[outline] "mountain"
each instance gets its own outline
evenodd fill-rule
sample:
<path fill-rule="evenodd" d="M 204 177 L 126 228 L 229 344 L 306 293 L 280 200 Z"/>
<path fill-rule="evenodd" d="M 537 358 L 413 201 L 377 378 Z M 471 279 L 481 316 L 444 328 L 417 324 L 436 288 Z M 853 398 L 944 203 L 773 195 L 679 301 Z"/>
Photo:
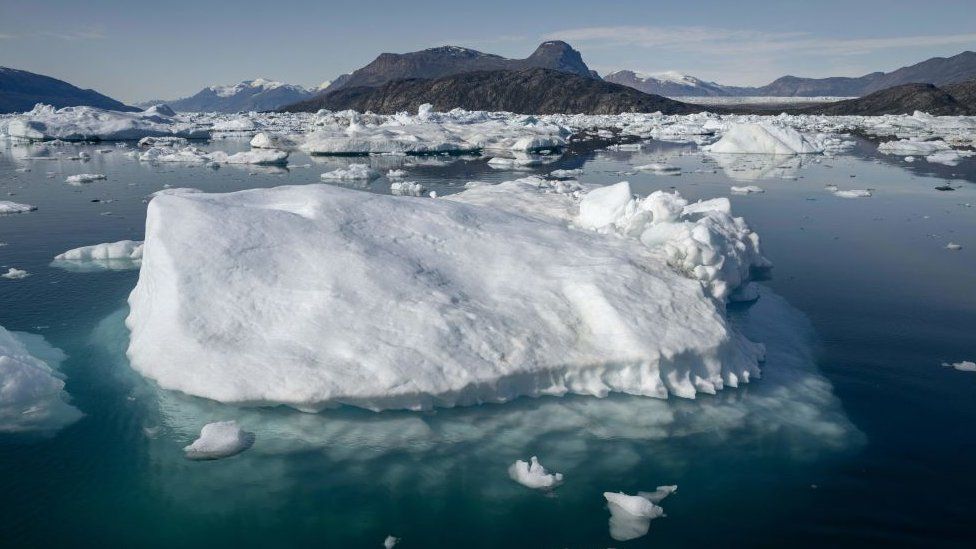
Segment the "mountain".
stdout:
<path fill-rule="evenodd" d="M 976 114 L 976 111 L 959 101 L 950 93 L 931 84 L 912 83 L 899 85 L 869 94 L 863 97 L 802 109 L 798 112 L 831 115 L 855 115 L 874 116 L 888 114 L 912 114 L 917 110 L 933 115 L 963 115 Z"/>
<path fill-rule="evenodd" d="M 599 75 L 589 69 L 583 61 L 579 52 L 563 41 L 549 41 L 543 43 L 526 59 L 511 59 L 466 48 L 451 46 L 438 47 L 404 54 L 382 53 L 374 61 L 345 77 L 338 78 L 326 91 L 331 92 L 341 89 L 365 86 L 374 87 L 393 81 L 413 78 L 434 79 L 467 72 L 508 70 L 515 71 L 531 68 L 545 68 L 579 75 L 588 78 L 599 79 Z"/>
<path fill-rule="evenodd" d="M 391 81 L 378 86 L 363 86 L 347 87 L 319 95 L 309 100 L 287 107 L 282 110 L 314 112 L 320 109 L 369 111 L 388 114 L 403 111 L 415 112 L 420 105 L 430 102 L 436 111 L 447 111 L 458 107 L 470 110 L 503 111 L 528 114 L 576 113 L 597 114 L 617 114 L 627 112 L 651 112 L 660 111 L 666 114 L 680 114 L 700 112 L 705 108 L 641 92 L 625 86 L 553 69 L 532 68 L 515 71 L 505 70 L 469 72 L 431 79 L 414 78 Z"/>
<path fill-rule="evenodd" d="M 139 110 L 90 89 L 82 89 L 63 81 L 47 76 L 0 66 L 0 114 L 30 111 L 38 103 L 44 103 L 59 108 L 70 106 L 89 106 L 112 110 L 133 111 Z"/>
<path fill-rule="evenodd" d="M 959 103 L 965 106 L 976 114 L 976 79 L 972 79 L 964 82 L 959 82 L 941 87 L 954 98 Z"/>
<path fill-rule="evenodd" d="M 154 104 L 165 103 L 178 112 L 216 112 L 231 113 L 245 111 L 269 111 L 313 97 L 324 86 L 331 84 L 327 82 L 318 88 L 310 90 L 300 86 L 286 84 L 261 78 L 252 80 L 247 80 L 237 84 L 225 86 L 210 86 L 190 97 L 169 101 L 155 101 L 142 104 L 148 106 Z"/>
<path fill-rule="evenodd" d="M 720 96 L 735 95 L 734 88 L 728 87 L 712 82 L 704 81 L 694 77 L 673 71 L 659 73 L 647 74 L 626 70 L 606 74 L 603 80 L 623 85 L 648 93 L 670 97 L 693 96 Z"/>

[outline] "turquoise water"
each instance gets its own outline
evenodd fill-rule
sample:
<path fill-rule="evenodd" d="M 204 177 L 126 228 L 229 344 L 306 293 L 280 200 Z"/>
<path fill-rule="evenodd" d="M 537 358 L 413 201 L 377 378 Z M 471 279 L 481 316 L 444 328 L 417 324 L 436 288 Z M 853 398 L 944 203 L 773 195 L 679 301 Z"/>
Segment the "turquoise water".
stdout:
<path fill-rule="evenodd" d="M 349 408 L 308 415 L 287 409 L 239 409 L 158 390 L 129 369 L 124 355 L 126 299 L 138 276 L 136 271 L 70 272 L 49 266 L 52 256 L 75 246 L 142 236 L 146 196 L 167 186 L 219 191 L 317 182 L 319 174 L 356 160 L 292 157 L 292 170 L 142 165 L 119 151 L 101 155 L 88 146 L 93 161 L 25 160 L 23 149 L 0 150 L 0 197 L 39 206 L 34 213 L 0 217 L 0 264 L 30 271 L 25 280 L 0 280 L 0 326 L 41 335 L 70 356 L 62 365 L 73 402 L 86 417 L 52 436 L 0 435 L 0 545 L 191 545 L 378 547 L 390 533 L 403 539 L 399 547 L 463 546 L 500 547 L 700 546 L 720 542 L 751 546 L 892 544 L 968 545 L 976 484 L 973 473 L 976 374 L 944 368 L 940 363 L 976 359 L 976 208 L 976 170 L 972 161 L 953 168 L 877 156 L 866 142 L 844 157 L 802 162 L 751 158 L 724 167 L 684 146 L 654 143 L 642 151 L 566 155 L 547 167 L 516 172 L 492 170 L 479 158 L 426 159 L 423 166 L 406 166 L 409 176 L 441 194 L 459 191 L 468 180 L 503 181 L 518 175 L 584 167 L 583 181 L 606 183 L 629 179 L 638 192 L 674 187 L 689 199 L 728 196 L 729 185 L 758 184 L 764 194 L 732 197 L 733 207 L 762 237 L 764 252 L 775 264 L 758 303 L 730 308 L 731 321 L 770 350 L 762 381 L 693 401 L 623 397 L 522 399 L 513 403 L 420 413 L 375 413 Z M 668 516 L 653 521 L 646 537 L 620 543 L 609 536 L 603 491 L 635 492 L 675 483 L 680 490 L 662 503 Z M 205 422 L 235 418 L 258 437 L 253 448 L 233 458 L 210 462 L 187 462 L 181 452 Z M 507 479 L 507 465 L 533 455 L 567 479 L 552 495 L 528 490 Z M 619 173 L 664 157 L 685 170 L 679 177 Z M 823 190 L 827 184 L 876 190 L 870 199 L 840 199 Z M 73 188 L 63 178 L 82 172 L 108 174 L 108 180 Z M 224 139 L 211 147 L 237 151 L 247 143 Z M 382 178 L 363 190 L 382 192 L 389 184 Z M 951 193 L 934 190 L 948 179 L 959 188 Z M 762 173 L 773 178 L 749 182 L 733 180 Z M 381 157 L 384 171 L 405 160 Z M 950 240 L 964 245 L 957 253 L 943 248 Z"/>

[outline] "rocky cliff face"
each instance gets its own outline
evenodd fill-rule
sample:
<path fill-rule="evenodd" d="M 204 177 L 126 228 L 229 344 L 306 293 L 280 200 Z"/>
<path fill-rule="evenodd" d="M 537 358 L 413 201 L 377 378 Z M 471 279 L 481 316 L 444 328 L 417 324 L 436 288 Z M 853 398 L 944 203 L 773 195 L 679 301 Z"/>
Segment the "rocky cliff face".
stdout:
<path fill-rule="evenodd" d="M 663 112 L 667 114 L 682 114 L 701 111 L 705 108 L 645 93 L 623 86 L 571 73 L 550 69 L 533 68 L 514 71 L 507 70 L 470 72 L 434 79 L 402 79 L 371 87 L 361 86 L 344 88 L 283 109 L 290 111 L 315 111 L 321 109 L 337 110 L 352 109 L 362 112 L 393 113 L 400 111 L 415 111 L 423 103 L 431 103 L 436 111 L 446 111 L 457 107 L 472 110 L 501 111 L 530 114 L 575 113 L 598 114 L 617 114 L 627 112 Z"/>
<path fill-rule="evenodd" d="M 975 111 L 955 98 L 952 94 L 931 84 L 905 84 L 872 93 L 864 97 L 803 109 L 802 112 L 830 115 L 860 115 L 871 116 L 889 114 L 911 114 L 918 110 L 933 115 L 963 115 L 976 114 Z"/>

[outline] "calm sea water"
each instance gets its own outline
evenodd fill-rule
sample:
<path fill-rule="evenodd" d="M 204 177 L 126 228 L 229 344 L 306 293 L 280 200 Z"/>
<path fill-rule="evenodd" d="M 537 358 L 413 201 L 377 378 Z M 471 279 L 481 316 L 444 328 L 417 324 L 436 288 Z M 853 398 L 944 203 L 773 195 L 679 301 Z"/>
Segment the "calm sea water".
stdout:
<path fill-rule="evenodd" d="M 756 546 L 970 545 L 974 540 L 976 375 L 945 368 L 940 363 L 976 360 L 976 207 L 976 161 L 950 168 L 880 156 L 864 141 L 850 155 L 812 160 L 742 157 L 734 166 L 702 156 L 691 146 L 655 143 L 638 152 L 601 152 L 564 156 L 548 166 L 518 172 L 493 170 L 479 158 L 429 159 L 405 167 L 413 179 L 442 194 L 459 191 L 468 180 L 495 182 L 558 168 L 584 168 L 583 182 L 608 183 L 628 179 L 640 193 L 673 186 L 689 199 L 729 196 L 730 185 L 758 184 L 766 193 L 732 197 L 733 207 L 761 235 L 765 253 L 775 264 L 757 304 L 730 308 L 730 317 L 747 335 L 770 346 L 763 380 L 694 401 L 623 397 L 522 399 L 513 403 L 424 413 L 374 413 L 350 408 L 308 415 L 286 409 L 242 410 L 158 390 L 129 369 L 124 355 L 126 299 L 138 276 L 136 271 L 77 273 L 50 267 L 51 257 L 74 246 L 142 237 L 146 196 L 167 186 L 221 191 L 317 182 L 320 173 L 357 160 L 293 157 L 291 170 L 142 164 L 117 151 L 100 155 L 93 146 L 65 147 L 65 151 L 89 150 L 92 161 L 26 160 L 27 148 L 0 149 L 0 197 L 39 206 L 35 213 L 0 217 L 0 266 L 26 269 L 32 276 L 18 281 L 0 280 L 0 326 L 39 334 L 66 353 L 67 390 L 86 417 L 51 437 L 0 434 L 0 546 L 184 545 L 379 547 L 389 533 L 403 539 L 399 547 L 560 547 L 749 545 Z M 662 502 L 668 516 L 653 521 L 647 536 L 623 543 L 610 538 L 602 492 L 650 490 L 661 484 L 678 484 L 679 492 Z M 181 451 L 206 422 L 233 418 L 258 435 L 254 448 L 229 460 L 188 462 Z M 567 480 L 553 495 L 528 490 L 507 479 L 506 466 L 534 454 Z M 681 177 L 625 173 L 630 167 L 665 158 L 684 169 Z M 876 190 L 870 199 L 841 199 L 823 190 L 827 184 Z M 109 179 L 74 188 L 63 181 L 73 173 L 105 173 Z M 246 141 L 222 140 L 210 146 L 231 151 L 246 148 Z M 374 158 L 386 171 L 405 159 Z M 381 178 L 364 189 L 383 193 L 389 183 Z M 951 193 L 933 189 L 948 180 L 959 188 Z M 950 240 L 965 246 L 960 252 L 944 249 Z"/>

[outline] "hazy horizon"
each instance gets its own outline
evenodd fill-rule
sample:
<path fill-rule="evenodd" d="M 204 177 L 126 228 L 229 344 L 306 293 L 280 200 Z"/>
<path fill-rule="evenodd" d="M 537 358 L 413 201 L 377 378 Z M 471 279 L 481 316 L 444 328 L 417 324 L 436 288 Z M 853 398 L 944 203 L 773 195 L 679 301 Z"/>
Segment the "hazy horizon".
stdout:
<path fill-rule="evenodd" d="M 157 99 L 170 100 L 192 95 L 207 86 L 231 84 L 259 77 L 312 87 L 369 63 L 381 52 L 407 52 L 443 45 L 457 45 L 514 58 L 525 58 L 544 40 L 563 39 L 581 52 L 586 63 L 601 74 L 624 69 L 651 73 L 672 70 L 728 85 L 762 85 L 786 74 L 809 77 L 858 76 L 876 71 L 889 71 L 937 56 L 951 56 L 976 47 L 976 5 L 953 0 L 936 1 L 925 19 L 912 17 L 918 4 L 903 2 L 824 2 L 816 6 L 801 2 L 784 2 L 772 7 L 750 0 L 732 6 L 714 1 L 686 3 L 678 7 L 626 1 L 574 6 L 496 2 L 491 10 L 470 11 L 442 2 L 422 0 L 409 4 L 332 2 L 327 6 L 305 2 L 272 5 L 248 1 L 231 4 L 200 6 L 181 0 L 162 6 L 96 1 L 84 5 L 58 1 L 38 5 L 20 1 L 0 0 L 0 64 L 58 78 L 129 103 Z"/>

